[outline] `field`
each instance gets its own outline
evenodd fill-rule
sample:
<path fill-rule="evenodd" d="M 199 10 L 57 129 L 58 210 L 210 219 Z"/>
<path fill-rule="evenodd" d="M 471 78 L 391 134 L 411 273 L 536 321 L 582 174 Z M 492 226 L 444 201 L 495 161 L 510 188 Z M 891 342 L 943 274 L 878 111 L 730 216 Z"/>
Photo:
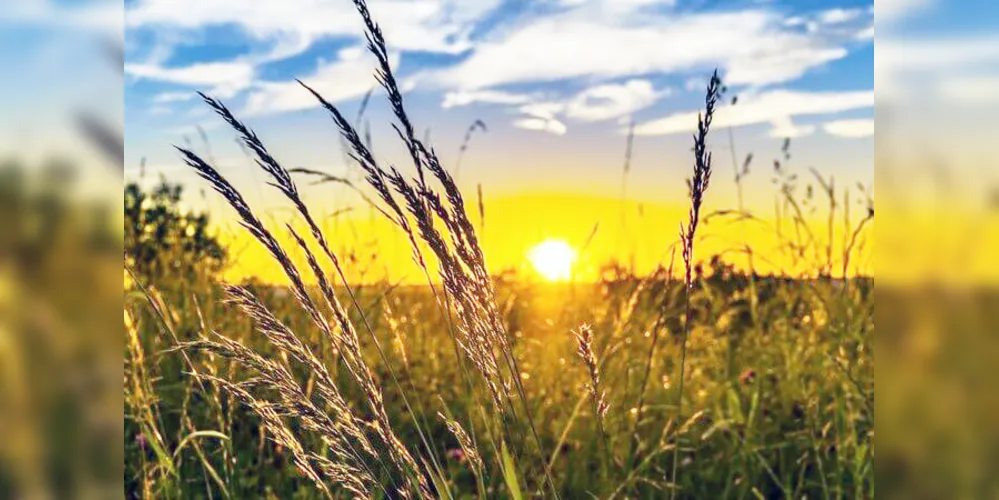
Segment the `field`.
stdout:
<path fill-rule="evenodd" d="M 511 498 L 501 453 L 496 452 L 498 433 L 511 451 L 510 466 L 526 497 L 544 496 L 542 458 L 549 463 L 563 498 L 658 498 L 668 495 L 673 438 L 679 441 L 681 498 L 864 498 L 873 496 L 873 374 L 870 337 L 873 330 L 873 284 L 862 280 L 849 286 L 829 281 L 760 280 L 755 301 L 743 276 L 717 276 L 703 280 L 695 292 L 684 394 L 686 412 L 675 435 L 679 335 L 683 313 L 683 285 L 628 278 L 566 290 L 548 286 L 524 288 L 512 283 L 498 285 L 498 303 L 511 333 L 544 455 L 531 438 L 521 410 L 501 426 L 492 414 L 482 387 L 470 395 L 438 307 L 426 288 L 367 287 L 355 292 L 400 382 L 383 384 L 386 409 L 401 440 L 420 450 L 417 428 L 399 393 L 404 391 L 439 461 L 446 483 L 455 498 L 476 496 L 476 479 L 458 442 L 437 413 L 448 412 L 474 432 L 484 464 L 482 481 L 488 497 Z M 222 304 L 222 291 L 205 284 L 155 295 L 168 321 L 170 334 L 150 306 L 132 300 L 126 395 L 126 489 L 131 496 L 187 498 L 209 496 L 293 498 L 320 496 L 309 480 L 297 473 L 288 452 L 270 443 L 259 419 L 224 392 L 184 374 L 192 371 L 242 380 L 254 374 L 219 356 L 191 355 L 190 363 L 171 349 L 173 334 L 186 341 L 215 330 L 279 360 L 281 355 L 253 330 L 253 323 Z M 332 367 L 336 360 L 309 319 L 283 290 L 259 289 L 262 300 Z M 570 333 L 584 322 L 592 326 L 601 384 L 609 404 L 600 432 L 586 387 L 590 381 Z M 341 370 L 337 378 L 358 409 L 364 398 Z M 323 452 L 320 437 L 297 426 L 304 446 Z M 315 392 L 315 375 L 299 373 L 304 390 Z M 371 363 L 378 380 L 391 380 L 382 363 Z M 646 368 L 651 366 L 640 416 L 638 411 Z M 648 366 L 655 331 L 662 338 Z M 211 429 L 226 436 L 187 437 Z M 368 342 L 365 356 L 379 359 Z"/>
<path fill-rule="evenodd" d="M 671 259 L 644 277 L 610 264 L 595 282 L 540 283 L 514 274 L 490 275 L 471 215 L 475 210 L 430 146 L 416 138 L 377 26 L 357 1 L 383 85 L 414 169 L 412 177 L 384 164 L 347 118 L 315 91 L 363 174 L 371 201 L 412 243 L 413 257 L 427 274 L 425 285 L 351 282 L 344 271 L 354 260 L 333 250 L 296 188 L 311 173 L 285 169 L 254 133 L 220 102 L 206 96 L 204 101 L 234 130 L 278 193 L 289 201 L 302 226 L 264 224 L 235 187 L 207 161 L 188 148 L 179 148 L 183 160 L 235 211 L 246 231 L 273 256 L 291 285 L 275 286 L 256 281 L 224 286 L 217 277 L 225 251 L 212 244 L 206 219 L 187 221 L 183 238 L 169 242 L 145 229 L 174 209 L 168 192 L 161 212 L 149 208 L 139 190 L 126 191 L 126 243 L 125 356 L 125 491 L 128 498 L 868 498 L 874 497 L 874 280 L 848 273 L 848 261 L 873 250 L 858 244 L 870 229 L 874 208 L 851 222 L 849 195 L 815 172 L 819 195 L 829 198 L 827 219 L 810 217 L 801 206 L 814 201 L 812 187 L 802 196 L 788 176 L 776 195 L 786 214 L 783 251 L 809 268 L 793 275 L 761 275 L 727 263 L 723 255 L 698 255 L 699 227 L 709 215 L 754 221 L 740 209 L 708 214 L 701 207 L 711 188 L 712 164 L 708 138 L 715 106 L 725 94 L 717 75 L 709 82 L 690 160 L 689 211 Z M 738 249 L 752 262 L 753 248 Z"/>

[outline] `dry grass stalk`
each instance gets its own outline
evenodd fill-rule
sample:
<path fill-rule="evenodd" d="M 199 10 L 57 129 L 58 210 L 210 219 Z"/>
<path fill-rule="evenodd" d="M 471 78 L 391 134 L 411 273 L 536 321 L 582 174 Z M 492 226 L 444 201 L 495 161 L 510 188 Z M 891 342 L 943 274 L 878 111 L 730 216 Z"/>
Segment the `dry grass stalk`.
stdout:
<path fill-rule="evenodd" d="M 429 247 L 437 261 L 446 300 L 436 294 L 439 305 L 456 313 L 454 341 L 479 371 L 499 412 L 509 406 L 513 386 L 522 400 L 536 442 L 541 445 L 519 376 L 519 371 L 505 327 L 496 308 L 493 287 L 474 228 L 467 215 L 463 198 L 449 172 L 443 167 L 434 151 L 414 136 L 414 128 L 405 111 L 403 98 L 389 64 L 388 52 L 380 28 L 372 20 L 364 0 L 355 0 L 355 5 L 364 22 L 369 49 L 378 61 L 377 79 L 385 91 L 398 123 L 394 125 L 413 161 L 418 176 L 410 181 L 394 167 L 383 168 L 376 160 L 370 148 L 340 111 L 303 83 L 331 115 L 354 159 L 365 173 L 365 180 L 385 207 L 379 211 L 408 235 L 416 261 L 429 278 L 429 269 L 422 250 Z M 409 485 L 398 490 L 399 495 L 432 497 L 425 474 L 394 433 L 383 403 L 380 387 L 363 358 L 356 330 L 307 242 L 290 227 L 286 227 L 305 257 L 322 294 L 326 309 L 334 314 L 332 325 L 318 304 L 307 294 L 302 275 L 278 242 L 256 217 L 238 191 L 210 165 L 187 149 L 179 148 L 186 162 L 236 209 L 243 226 L 264 245 L 288 276 L 295 299 L 333 346 L 337 348 L 352 379 L 360 386 L 375 422 L 374 428 L 396 475 L 407 478 Z M 389 363 L 348 284 L 340 262 L 302 200 L 290 173 L 274 159 L 251 129 L 235 118 L 223 104 L 203 94 L 204 101 L 238 133 L 242 142 L 256 157 L 255 162 L 272 177 L 271 185 L 283 193 L 306 223 L 315 242 L 333 265 L 359 313 L 393 381 L 399 384 Z M 289 333 L 271 324 L 266 334 L 279 347 L 325 379 L 324 369 Z M 284 379 L 281 371 L 222 341 L 198 346 L 240 355 L 238 359 L 272 375 L 272 388 Z M 266 309 L 237 292 L 237 301 L 267 322 Z M 420 429 L 414 409 L 405 401 L 432 461 L 436 461 L 432 448 Z M 337 406 L 335 387 L 328 383 L 327 405 Z M 286 387 L 281 401 L 292 406 L 294 391 Z M 546 466 L 545 475 L 554 492 L 554 483 Z M 440 193 L 429 184 L 435 179 L 442 189 Z M 323 430 L 315 421 L 313 427 Z"/>
<path fill-rule="evenodd" d="M 471 438 L 461 425 L 455 420 L 448 417 L 442 413 L 438 413 L 439 418 L 443 421 L 448 429 L 455 437 L 464 455 L 464 458 L 475 475 L 481 476 L 484 471 L 484 463 Z"/>
<path fill-rule="evenodd" d="M 519 376 L 520 371 L 505 329 L 495 304 L 495 295 L 475 230 L 467 215 L 463 198 L 452 176 L 441 164 L 435 152 L 414 136 L 413 127 L 406 113 L 401 95 L 389 64 L 387 50 L 380 29 L 372 20 L 363 0 L 354 1 L 365 22 L 370 51 L 376 56 L 379 66 L 376 76 L 386 92 L 399 124 L 394 127 L 406 145 L 417 171 L 417 177 L 411 183 L 394 167 L 384 168 L 380 166 L 369 149 L 360 139 L 356 131 L 339 110 L 303 83 L 329 113 L 345 139 L 353 149 L 352 157 L 366 173 L 366 180 L 394 215 L 391 219 L 406 232 L 413 248 L 415 261 L 427 272 L 428 267 L 422 253 L 420 241 L 432 251 L 438 262 L 438 272 L 448 298 L 442 306 L 456 311 L 457 342 L 482 376 L 499 411 L 503 411 L 514 387 L 522 402 L 536 442 L 541 445 Z M 440 194 L 428 184 L 426 171 L 444 188 Z M 546 477 L 554 491 L 554 482 L 546 467 Z M 444 225 L 443 231 L 436 226 L 438 220 Z"/>
<path fill-rule="evenodd" d="M 489 131 L 486 125 L 481 119 L 476 119 L 469 127 L 466 131 L 463 141 L 459 149 L 458 157 L 455 162 L 454 172 L 454 176 L 456 179 L 460 177 L 460 173 L 462 161 L 471 141 L 472 136 L 476 130 L 481 130 L 485 132 Z"/>
<path fill-rule="evenodd" d="M 329 409 L 338 417 L 336 421 L 327 413 L 314 405 L 288 367 L 280 362 L 268 359 L 237 342 L 217 334 L 215 338 L 180 344 L 180 348 L 188 351 L 203 350 L 234 360 L 255 372 L 258 376 L 239 383 L 208 375 L 194 375 L 199 379 L 213 382 L 239 400 L 258 416 L 273 440 L 291 453 L 299 470 L 316 484 L 318 488 L 329 496 L 328 483 L 337 484 L 348 490 L 367 496 L 378 484 L 370 470 L 364 457 L 354 446 L 356 435 L 345 431 L 344 421 L 355 420 L 347 407 Z M 336 467 L 322 466 L 322 474 L 314 467 L 330 461 L 326 458 L 304 448 L 288 425 L 289 419 L 295 419 L 306 429 L 317 434 L 336 459 Z M 270 395 L 266 399 L 254 396 L 254 392 Z"/>
<path fill-rule="evenodd" d="M 328 498 L 333 498 L 328 483 L 336 484 L 345 491 L 362 498 L 372 497 L 374 488 L 383 489 L 376 480 L 368 471 L 351 465 L 350 454 L 339 448 L 333 440 L 323 440 L 337 459 L 336 462 L 307 448 L 297 439 L 295 432 L 288 424 L 289 408 L 254 397 L 251 392 L 252 384 L 245 383 L 239 384 L 220 378 L 201 375 L 199 377 L 215 383 L 234 396 L 258 416 L 270 439 L 290 454 L 297 469 L 314 483 L 318 489 Z"/>
<path fill-rule="evenodd" d="M 609 408 L 606 393 L 600 388 L 600 365 L 594 350 L 592 328 L 587 324 L 582 324 L 572 333 L 577 345 L 577 352 L 587 369 L 589 380 L 587 390 L 591 400 L 597 429 L 603 448 L 606 463 L 612 463 L 613 459 L 609 438 L 605 429 L 604 421 Z"/>
<path fill-rule="evenodd" d="M 533 422 L 532 412 L 519 378 L 520 372 L 504 325 L 496 308 L 493 288 L 475 230 L 467 215 L 463 198 L 452 176 L 441 164 L 435 152 L 415 136 L 413 125 L 406 112 L 403 98 L 392 71 L 384 38 L 378 25 L 372 20 L 364 0 L 354 0 L 355 5 L 364 22 L 369 51 L 377 58 L 376 78 L 384 89 L 398 123 L 393 125 L 400 138 L 405 144 L 418 175 L 411 182 L 394 167 L 384 168 L 378 164 L 369 148 L 360 139 L 356 131 L 339 110 L 310 88 L 304 85 L 330 114 L 345 140 L 354 151 L 350 154 L 366 174 L 365 179 L 387 206 L 392 220 L 404 230 L 412 244 L 415 260 L 429 277 L 428 267 L 421 250 L 421 242 L 432 251 L 438 262 L 438 273 L 443 283 L 445 298 L 438 296 L 438 302 L 444 309 L 454 309 L 457 319 L 455 340 L 479 372 L 487 386 L 497 409 L 503 412 L 504 402 L 511 399 L 511 388 L 515 388 L 523 404 L 532 433 L 539 447 L 541 442 Z M 442 193 L 435 190 L 428 181 L 427 172 L 441 185 Z M 546 466 L 545 475 L 557 499 L 553 480 Z M 438 229 L 438 221 L 444 225 Z"/>
<path fill-rule="evenodd" d="M 707 139 L 716 107 L 723 91 L 721 82 L 716 69 L 707 87 L 704 113 L 699 115 L 697 133 L 694 137 L 694 152 L 695 160 L 693 177 L 688 181 L 690 204 L 687 226 L 681 224 L 680 235 L 682 246 L 682 255 L 685 267 L 685 302 L 684 325 L 681 343 L 681 357 L 679 371 L 679 383 L 677 395 L 677 409 L 678 419 L 682 417 L 684 383 L 691 310 L 691 295 L 694 260 L 694 246 L 704 194 L 709 186 L 712 169 L 712 156 L 707 147 Z M 675 498 L 678 490 L 677 475 L 680 445 L 677 441 L 679 434 L 674 434 L 674 448 L 672 470 L 672 483 L 671 498 Z"/>
<path fill-rule="evenodd" d="M 189 150 L 178 148 L 187 163 L 219 193 L 225 198 L 241 218 L 241 224 L 267 249 L 282 268 L 291 283 L 291 289 L 298 303 L 309 315 L 315 324 L 341 353 L 351 375 L 364 391 L 369 408 L 378 423 L 378 434 L 398 475 L 409 478 L 416 478 L 415 484 L 405 488 L 399 493 L 407 493 L 414 488 L 430 496 L 429 488 L 423 474 L 410 454 L 402 447 L 389 422 L 379 388 L 362 357 L 356 333 L 342 306 L 338 302 L 311 252 L 297 234 L 293 235 L 306 252 L 311 267 L 318 280 L 328 307 L 333 311 L 339 327 L 336 333 L 323 314 L 307 292 L 301 274 L 273 235 L 254 214 L 240 193 L 216 170 Z M 261 166 L 276 178 L 278 187 L 287 193 L 297 193 L 289 177 L 269 155 L 258 141 L 251 141 L 260 160 Z M 248 129 L 236 127 L 244 137 L 256 138 Z M 221 105 L 217 111 L 228 112 Z"/>
<path fill-rule="evenodd" d="M 601 390 L 600 385 L 600 381 L 599 364 L 594 350 L 593 341 L 593 332 L 591 326 L 587 324 L 582 324 L 579 328 L 572 332 L 577 345 L 577 354 L 586 366 L 590 382 L 588 386 L 588 391 L 593 401 L 595 413 L 598 419 L 603 420 L 609 408 L 605 391 Z"/>

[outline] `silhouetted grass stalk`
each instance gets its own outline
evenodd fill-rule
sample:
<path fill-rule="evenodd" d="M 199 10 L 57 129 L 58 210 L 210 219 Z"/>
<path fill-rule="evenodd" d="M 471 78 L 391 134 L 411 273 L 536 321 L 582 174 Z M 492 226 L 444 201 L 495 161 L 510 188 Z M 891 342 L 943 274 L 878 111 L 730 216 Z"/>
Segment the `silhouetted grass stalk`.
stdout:
<path fill-rule="evenodd" d="M 699 116 L 697 132 L 694 137 L 694 154 L 695 160 L 693 177 L 688 181 L 690 204 L 688 221 L 685 227 L 681 224 L 680 236 L 683 247 L 683 259 L 685 267 L 685 289 L 684 324 L 681 342 L 681 355 L 677 396 L 677 421 L 682 419 L 685 371 L 691 314 L 691 297 L 694 257 L 694 246 L 704 194 L 708 188 L 712 171 L 711 166 L 712 157 L 707 146 L 707 140 L 716 106 L 721 93 L 721 82 L 716 69 L 707 87 L 704 113 Z M 672 483 L 671 498 L 675 498 L 679 487 L 677 475 L 680 449 L 679 434 L 675 432 L 673 442 Z"/>

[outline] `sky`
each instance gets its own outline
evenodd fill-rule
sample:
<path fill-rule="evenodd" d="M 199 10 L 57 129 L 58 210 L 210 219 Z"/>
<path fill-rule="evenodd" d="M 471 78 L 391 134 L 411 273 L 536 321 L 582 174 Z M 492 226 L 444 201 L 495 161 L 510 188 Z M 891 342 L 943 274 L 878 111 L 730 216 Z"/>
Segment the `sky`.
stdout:
<path fill-rule="evenodd" d="M 491 184 L 520 188 L 513 177 L 543 169 L 554 183 L 572 171 L 583 171 L 585 179 L 601 185 L 609 167 L 606 150 L 620 158 L 629 124 L 634 120 L 639 148 L 660 155 L 657 145 L 683 142 L 696 125 L 696 115 L 709 75 L 717 67 L 741 104 L 719 114 L 718 125 L 739 127 L 739 142 L 747 149 L 770 147 L 787 137 L 801 140 L 814 153 L 854 150 L 830 159 L 827 165 L 857 179 L 869 170 L 873 128 L 873 4 L 855 1 L 802 1 L 798 2 L 646 0 L 373 0 L 370 8 L 383 29 L 416 120 L 430 131 L 441 151 L 456 151 L 467 127 L 477 118 L 489 125 L 489 137 L 477 141 L 478 158 L 469 158 Z M 372 61 L 364 49 L 361 26 L 349 0 L 302 0 L 267 2 L 136 0 L 126 2 L 126 127 L 128 131 L 128 164 L 162 165 L 177 163 L 168 143 L 219 126 L 195 98 L 195 89 L 221 99 L 261 131 L 268 131 L 275 148 L 294 142 L 288 161 L 340 168 L 322 147 L 302 144 L 299 133 L 318 133 L 324 126 L 313 100 L 294 80 L 303 79 L 331 101 L 353 110 L 373 84 Z"/>
<path fill-rule="evenodd" d="M 497 238 L 498 267 L 516 267 L 533 242 L 558 237 L 581 247 L 596 224 L 604 249 L 597 259 L 618 256 L 628 246 L 644 249 L 643 267 L 661 263 L 684 212 L 685 180 L 691 168 L 690 144 L 708 77 L 716 68 L 727 85 L 729 98 L 718 112 L 712 141 L 717 173 L 708 202 L 714 209 L 735 208 L 734 168 L 753 154 L 752 173 L 743 179 L 746 208 L 772 214 L 775 194 L 771 163 L 779 157 L 804 178 L 813 168 L 843 186 L 863 185 L 872 192 L 875 175 L 874 109 L 911 95 L 913 81 L 928 85 L 941 103 L 997 96 L 994 76 L 980 74 L 999 59 L 998 43 L 988 44 L 998 9 L 991 1 L 942 3 L 924 0 L 722 0 L 370 0 L 371 11 L 382 29 L 413 120 L 452 169 L 460 162 L 459 183 L 467 194 L 481 187 Z M 281 212 L 281 204 L 223 126 L 196 97 L 198 90 L 221 100 L 252 127 L 282 163 L 356 178 L 356 169 L 346 161 L 331 123 L 295 79 L 303 80 L 352 116 L 375 83 L 372 58 L 365 50 L 361 23 L 349 0 L 293 0 L 246 2 L 219 0 L 126 0 L 124 18 L 124 109 L 126 180 L 154 183 L 161 176 L 188 186 L 189 203 L 227 218 L 221 202 L 199 193 L 204 187 L 180 162 L 172 144 L 187 144 L 210 157 L 260 209 Z M 365 116 L 378 155 L 403 166 L 404 151 L 390 128 L 391 118 L 382 93 L 375 89 Z M 306 199 L 331 214 L 345 208 L 366 213 L 348 193 L 324 187 L 306 189 Z M 661 213 L 638 242 L 622 243 L 630 219 L 649 219 L 649 213 Z M 907 78 L 933 69 L 928 61 L 970 71 L 951 71 L 949 77 Z M 480 119 L 488 130 L 476 130 L 463 157 L 458 151 L 469 126 Z M 629 174 L 621 180 L 629 129 L 635 133 Z M 881 56 L 875 61 L 875 13 L 882 30 Z M 786 139 L 791 139 L 790 162 L 780 152 Z"/>
<path fill-rule="evenodd" d="M 600 237 L 590 251 L 598 262 L 615 258 L 647 268 L 662 263 L 685 209 L 685 182 L 691 166 L 690 143 L 709 76 L 717 68 L 730 92 L 715 121 L 718 171 L 717 208 L 734 208 L 736 195 L 732 168 L 752 152 L 759 174 L 745 177 L 745 203 L 770 210 L 775 194 L 770 166 L 787 138 L 803 176 L 813 167 L 847 186 L 873 183 L 874 87 L 874 5 L 860 1 L 795 2 L 655 0 L 556 0 L 535 2 L 499 0 L 372 0 L 370 7 L 384 34 L 412 116 L 448 164 L 455 165 L 467 127 L 479 119 L 487 130 L 476 130 L 462 159 L 459 180 L 466 193 L 482 186 L 491 229 L 498 238 L 491 252 L 501 267 L 519 267 L 533 244 L 555 238 L 582 247 L 595 226 Z M 125 112 L 127 176 L 159 174 L 192 187 L 192 193 L 203 186 L 180 164 L 171 144 L 189 144 L 209 156 L 264 210 L 282 208 L 274 192 L 260 188 L 261 177 L 234 142 L 233 137 L 196 97 L 196 89 L 222 100 L 254 129 L 283 164 L 350 176 L 354 168 L 345 161 L 331 123 L 294 79 L 301 79 L 352 115 L 374 84 L 372 59 L 365 49 L 360 21 L 349 0 L 305 0 L 233 4 L 227 1 L 138 0 L 125 3 Z M 377 153 L 403 165 L 403 147 L 393 139 L 386 103 L 376 90 L 367 113 Z M 353 204 L 350 195 L 324 187 L 308 191 L 307 197 L 328 214 Z M 628 132 L 635 131 L 629 175 L 622 180 Z M 219 212 L 219 201 L 192 195 L 190 203 Z M 360 234 L 383 234 L 367 225 Z M 409 258 L 404 247 L 397 261 Z"/>

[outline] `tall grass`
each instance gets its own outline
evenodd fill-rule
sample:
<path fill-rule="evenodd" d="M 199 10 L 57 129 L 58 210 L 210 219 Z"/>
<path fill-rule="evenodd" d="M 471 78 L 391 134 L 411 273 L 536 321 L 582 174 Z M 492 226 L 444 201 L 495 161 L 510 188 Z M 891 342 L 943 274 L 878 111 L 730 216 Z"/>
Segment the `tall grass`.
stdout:
<path fill-rule="evenodd" d="M 690 204 L 688 220 L 686 226 L 681 225 L 680 236 L 682 247 L 682 256 L 685 268 L 684 295 L 684 322 L 681 340 L 681 354 L 678 377 L 679 388 L 677 394 L 677 420 L 683 417 L 683 402 L 688 340 L 690 331 L 691 309 L 691 288 L 693 284 L 694 249 L 704 196 L 709 186 L 712 172 L 712 156 L 708 149 L 707 140 L 714 114 L 721 92 L 721 81 L 716 70 L 707 87 L 705 101 L 705 109 L 698 119 L 697 133 L 694 139 L 694 166 L 693 175 L 688 181 Z M 678 488 L 677 477 L 680 449 L 680 442 L 674 438 L 672 473 L 673 488 L 670 497 L 675 499 Z"/>
<path fill-rule="evenodd" d="M 352 149 L 351 156 L 367 174 L 365 179 L 387 208 L 381 212 L 402 229 L 410 239 L 415 258 L 424 271 L 451 323 L 453 339 L 487 387 L 497 414 L 513 413 L 513 399 L 517 399 L 541 456 L 545 455 L 530 404 L 520 378 L 521 372 L 493 298 L 492 286 L 475 230 L 467 216 L 462 195 L 434 152 L 416 137 L 387 57 L 388 52 L 379 27 L 371 18 L 364 0 L 354 2 L 365 24 L 369 50 L 380 63 L 376 77 L 384 89 L 398 122 L 395 126 L 412 159 L 418 177 L 408 180 L 396 167 L 383 168 L 339 110 L 303 83 L 332 117 L 344 140 Z M 369 412 L 374 416 L 383 455 L 374 457 L 388 463 L 397 482 L 395 493 L 405 497 L 445 495 L 447 491 L 432 491 L 430 482 L 440 482 L 442 471 L 433 448 L 422 429 L 425 416 L 406 399 L 406 393 L 354 295 L 339 260 L 302 199 L 289 171 L 280 165 L 255 134 L 218 101 L 202 94 L 205 103 L 236 131 L 244 145 L 255 154 L 257 165 L 273 178 L 271 184 L 289 200 L 309 228 L 313 240 L 334 267 L 393 382 L 398 387 L 424 447 L 421 466 L 394 433 L 382 401 L 381 389 L 361 354 L 358 333 L 307 242 L 288 225 L 287 229 L 305 256 L 325 302 L 323 308 L 308 295 L 302 275 L 276 237 L 261 222 L 236 188 L 192 150 L 178 147 L 186 163 L 211 185 L 237 213 L 243 226 L 260 242 L 283 269 L 299 304 L 340 355 L 342 363 L 365 394 Z M 325 492 L 324 478 L 355 492 L 369 494 L 373 476 L 361 474 L 365 460 L 344 450 L 344 442 L 364 436 L 356 428 L 344 433 L 310 404 L 300 401 L 304 396 L 287 366 L 264 358 L 222 336 L 180 346 L 186 350 L 203 349 L 234 359 L 261 375 L 250 384 L 211 378 L 255 411 L 283 446 L 292 451 L 297 468 Z M 245 312 L 265 326 L 258 330 L 278 348 L 316 373 L 326 395 L 324 403 L 349 422 L 354 421 L 321 364 L 258 302 L 254 302 L 236 288 L 226 290 L 232 299 L 244 305 Z M 355 459 L 344 472 L 333 469 L 318 456 L 305 451 L 279 417 L 283 414 L 299 416 L 305 428 L 322 435 L 324 443 L 342 459 Z M 426 245 L 436 259 L 444 291 L 438 296 L 421 245 Z M 261 384 L 280 395 L 278 402 L 258 400 L 251 390 Z M 551 493 L 557 498 L 558 492 L 545 461 L 541 461 Z M 427 173 L 443 187 L 439 192 L 429 184 Z M 324 310 L 333 313 L 335 324 L 328 323 Z M 371 446 L 361 446 L 371 454 Z"/>

